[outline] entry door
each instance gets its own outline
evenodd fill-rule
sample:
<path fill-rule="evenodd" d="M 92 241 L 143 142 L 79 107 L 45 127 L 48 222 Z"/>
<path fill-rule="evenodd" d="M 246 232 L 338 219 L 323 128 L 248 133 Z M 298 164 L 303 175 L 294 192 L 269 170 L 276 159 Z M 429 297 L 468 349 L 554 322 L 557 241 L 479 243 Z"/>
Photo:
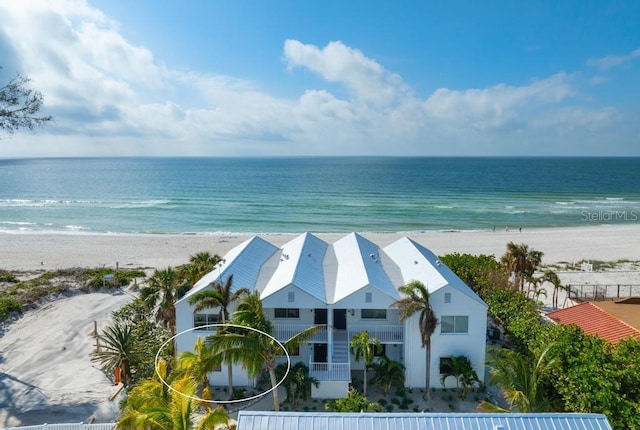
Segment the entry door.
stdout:
<path fill-rule="evenodd" d="M 323 309 L 315 309 L 314 312 L 314 324 L 317 325 L 326 325 L 328 320 L 327 319 L 327 309 L 325 308 Z"/>
<path fill-rule="evenodd" d="M 346 309 L 335 309 L 333 310 L 334 314 L 334 325 L 335 329 L 340 330 L 346 330 Z"/>
<path fill-rule="evenodd" d="M 315 344 L 314 345 L 314 359 L 313 361 L 317 363 L 326 363 L 327 361 L 327 344 L 321 343 L 317 343 Z"/>

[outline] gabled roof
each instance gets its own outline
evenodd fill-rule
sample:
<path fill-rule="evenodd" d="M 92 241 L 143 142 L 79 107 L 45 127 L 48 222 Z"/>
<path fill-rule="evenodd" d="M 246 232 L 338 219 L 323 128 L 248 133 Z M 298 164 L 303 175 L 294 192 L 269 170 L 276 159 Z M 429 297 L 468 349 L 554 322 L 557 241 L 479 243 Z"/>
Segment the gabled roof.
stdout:
<path fill-rule="evenodd" d="M 563 309 L 550 312 L 546 315 L 555 321 L 564 325 L 574 324 L 578 326 L 587 334 L 594 334 L 604 339 L 613 344 L 617 344 L 620 340 L 630 336 L 634 336 L 640 339 L 640 330 L 629 325 L 603 310 L 591 302 L 585 302 L 580 304 Z"/>
<path fill-rule="evenodd" d="M 383 249 L 395 262 L 399 267 L 406 282 L 413 280 L 419 280 L 426 286 L 430 293 L 432 293 L 445 286 L 451 287 L 463 294 L 480 303 L 485 304 L 479 296 L 445 265 L 441 263 L 438 257 L 431 251 L 414 241 L 406 237 L 403 237 Z"/>
<path fill-rule="evenodd" d="M 332 304 L 336 303 L 357 291 L 368 286 L 376 289 L 395 300 L 400 298 L 399 294 L 382 266 L 379 247 L 374 243 L 355 233 L 351 233 L 333 244 L 333 248 L 337 262 L 337 272 L 334 292 L 327 297 L 328 303 Z"/>
<path fill-rule="evenodd" d="M 223 284 L 230 275 L 233 274 L 233 279 L 232 292 L 240 288 L 247 288 L 252 291 L 257 287 L 256 283 L 261 269 L 263 265 L 278 249 L 277 247 L 257 236 L 253 237 L 230 250 L 224 257 L 221 263 L 213 270 L 200 279 L 194 286 L 180 301 L 184 300 L 195 293 L 207 287 L 216 280 Z"/>
<path fill-rule="evenodd" d="M 604 414 L 564 413 L 531 413 L 525 414 L 511 413 L 507 414 L 469 413 L 347 413 L 240 411 L 238 417 L 237 430 L 264 430 L 269 429 L 288 430 L 292 429 L 311 430 L 420 430 L 424 429 L 435 430 L 611 430 L 612 428 Z"/>
<path fill-rule="evenodd" d="M 325 286 L 323 271 L 323 261 L 328 244 L 310 233 L 306 233 L 297 237 L 283 246 L 279 265 L 267 283 L 261 294 L 262 300 L 290 285 L 296 286 L 326 304 Z"/>

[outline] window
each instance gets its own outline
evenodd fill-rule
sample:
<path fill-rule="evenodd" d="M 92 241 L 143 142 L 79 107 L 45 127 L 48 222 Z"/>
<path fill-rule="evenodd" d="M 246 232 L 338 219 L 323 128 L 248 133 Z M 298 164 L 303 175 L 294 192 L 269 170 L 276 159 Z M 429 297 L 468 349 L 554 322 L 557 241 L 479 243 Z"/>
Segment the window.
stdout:
<path fill-rule="evenodd" d="M 288 354 L 292 357 L 295 356 L 299 356 L 300 354 L 300 346 L 298 346 L 295 348 L 287 349 Z M 283 353 L 279 353 L 276 355 L 281 356 L 285 356 L 285 354 Z"/>
<path fill-rule="evenodd" d="M 440 360 L 439 368 L 439 372 L 441 375 L 444 374 L 450 374 L 452 370 L 452 361 L 450 357 L 441 357 Z"/>
<path fill-rule="evenodd" d="M 468 316 L 442 316 L 440 320 L 441 324 L 441 334 L 460 333 L 468 333 Z"/>
<path fill-rule="evenodd" d="M 294 303 L 295 301 L 295 292 L 288 292 L 288 302 L 290 303 Z"/>
<path fill-rule="evenodd" d="M 372 293 L 370 292 L 366 292 L 365 295 L 365 302 L 367 303 L 371 303 L 372 301 Z"/>
<path fill-rule="evenodd" d="M 444 303 L 451 303 L 451 293 L 445 293 L 444 296 Z"/>
<path fill-rule="evenodd" d="M 361 318 L 364 319 L 386 319 L 386 309 L 362 309 L 361 312 Z"/>
<path fill-rule="evenodd" d="M 377 357 L 381 357 L 386 355 L 386 344 L 382 344 L 379 348 L 375 348 L 374 346 L 374 356 Z"/>
<path fill-rule="evenodd" d="M 215 331 L 215 327 L 202 327 L 212 324 L 216 324 L 218 321 L 218 314 L 212 314 L 194 313 L 194 327 L 196 330 L 200 330 Z"/>
<path fill-rule="evenodd" d="M 275 318 L 299 318 L 300 316 L 300 310 L 297 308 L 275 308 L 274 310 L 274 314 Z"/>

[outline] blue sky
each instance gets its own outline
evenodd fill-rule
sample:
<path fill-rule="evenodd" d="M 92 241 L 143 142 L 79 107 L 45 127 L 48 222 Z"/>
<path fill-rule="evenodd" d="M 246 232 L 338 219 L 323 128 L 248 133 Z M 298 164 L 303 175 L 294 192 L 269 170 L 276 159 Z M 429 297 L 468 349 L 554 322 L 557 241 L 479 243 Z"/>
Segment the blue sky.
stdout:
<path fill-rule="evenodd" d="M 37 132 L 1 137 L 0 157 L 47 156 L 187 155 L 191 156 L 322 155 L 640 155 L 640 1 L 414 1 L 392 2 L 352 1 L 266 1 L 68 0 L 19 2 L 0 0 L 0 83 L 17 73 L 27 74 L 45 97 L 46 110 L 57 122 Z"/>

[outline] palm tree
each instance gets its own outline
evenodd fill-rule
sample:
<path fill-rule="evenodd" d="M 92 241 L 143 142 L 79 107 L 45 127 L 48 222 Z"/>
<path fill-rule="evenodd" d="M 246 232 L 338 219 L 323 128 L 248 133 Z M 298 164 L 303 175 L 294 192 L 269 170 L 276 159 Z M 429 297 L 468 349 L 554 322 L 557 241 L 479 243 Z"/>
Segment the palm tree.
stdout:
<path fill-rule="evenodd" d="M 393 386 L 400 388 L 404 387 L 405 378 L 404 371 L 405 373 L 405 368 L 403 364 L 397 361 L 389 359 L 387 356 L 383 356 L 369 367 L 374 371 L 372 382 L 382 388 L 383 393 L 386 397 Z"/>
<path fill-rule="evenodd" d="M 207 342 L 211 344 L 214 352 L 224 354 L 225 359 L 235 363 L 241 363 L 251 378 L 260 374 L 263 366 L 265 366 L 270 378 L 271 385 L 273 389 L 274 410 L 279 412 L 279 397 L 276 387 L 277 383 L 275 371 L 276 367 L 276 356 L 285 354 L 282 348 L 272 339 L 255 331 L 256 330 L 272 335 L 273 325 L 264 314 L 261 300 L 258 293 L 254 292 L 241 300 L 231 322 L 238 325 L 250 327 L 254 330 L 245 330 L 236 328 L 220 330 L 214 335 L 207 338 Z M 295 350 L 303 343 L 312 338 L 315 333 L 316 327 L 312 326 L 282 343 L 286 350 Z"/>
<path fill-rule="evenodd" d="M 177 290 L 180 285 L 180 278 L 176 270 L 171 267 L 161 270 L 156 270 L 148 281 L 149 285 L 145 287 L 141 290 L 141 298 L 150 309 L 154 309 L 156 321 L 160 322 L 165 327 L 175 334 L 176 323 L 175 304 L 177 296 Z"/>
<path fill-rule="evenodd" d="M 126 385 L 132 377 L 131 370 L 134 342 L 135 340 L 132 334 L 132 326 L 124 323 L 115 323 L 105 328 L 102 334 L 98 336 L 98 340 L 100 347 L 99 351 L 93 352 L 92 361 L 97 361 L 106 372 L 113 372 L 116 368 L 120 370 L 121 379 L 123 384 Z"/>
<path fill-rule="evenodd" d="M 287 397 L 285 400 L 289 402 L 292 409 L 297 408 L 299 400 L 307 400 L 311 394 L 312 386 L 319 387 L 319 381 L 315 378 L 309 375 L 309 367 L 302 362 L 298 362 L 292 366 L 286 378 L 283 382 Z M 279 380 L 283 378 L 285 374 L 287 366 L 286 362 L 276 366 L 276 375 Z"/>
<path fill-rule="evenodd" d="M 208 252 L 199 252 L 190 256 L 189 262 L 190 263 L 180 267 L 180 275 L 188 286 L 188 290 L 194 285 L 205 275 L 213 270 L 222 259 L 218 254 L 212 255 Z"/>
<path fill-rule="evenodd" d="M 446 379 L 450 377 L 454 378 L 456 382 L 456 390 L 460 398 L 462 399 L 466 398 L 469 387 L 477 383 L 481 383 L 474 369 L 470 360 L 465 356 L 452 356 L 449 357 L 449 365 L 441 377 L 441 383 L 444 387 Z"/>
<path fill-rule="evenodd" d="M 210 347 L 206 345 L 202 338 L 198 337 L 194 347 L 194 352 L 187 351 L 183 351 L 180 355 L 178 364 L 178 368 L 186 374 L 191 376 L 195 381 L 200 381 L 201 398 L 208 400 L 213 398 L 209 381 L 208 374 L 220 366 L 221 359 L 219 355 L 214 354 Z"/>
<path fill-rule="evenodd" d="M 542 277 L 543 282 L 548 282 L 553 285 L 552 304 L 554 308 L 558 308 L 558 302 L 559 290 L 563 289 L 559 276 L 552 270 L 550 269 L 545 271 Z"/>
<path fill-rule="evenodd" d="M 196 395 L 198 388 L 198 384 L 192 377 L 184 376 L 176 379 L 169 375 L 165 361 L 160 359 L 157 370 L 164 380 L 171 384 L 171 390 L 165 386 L 156 374 L 153 379 L 145 380 L 132 389 L 125 401 L 123 410 L 117 424 L 117 429 L 197 430 L 203 430 L 229 424 L 229 417 L 224 409 L 220 406 L 203 414 L 198 411 L 199 402 L 193 399 Z"/>
<path fill-rule="evenodd" d="M 542 252 L 530 248 L 525 244 L 516 244 L 510 241 L 507 245 L 507 251 L 500 260 L 511 273 L 514 279 L 514 284 L 520 291 L 524 291 L 524 284 L 527 276 L 531 277 L 541 262 L 543 256 Z"/>
<path fill-rule="evenodd" d="M 487 364 L 490 369 L 490 383 L 501 387 L 509 406 L 508 411 L 488 402 L 482 402 L 477 409 L 486 412 L 504 412 L 515 411 L 523 413 L 534 412 L 544 412 L 552 410 L 544 389 L 544 385 L 550 370 L 555 364 L 555 359 L 549 360 L 545 357 L 554 344 L 550 344 L 532 358 L 512 350 L 498 347 L 489 347 L 488 352 L 489 357 Z"/>
<path fill-rule="evenodd" d="M 210 285 L 211 289 L 202 290 L 194 294 L 188 299 L 188 303 L 194 307 L 194 313 L 209 308 L 219 308 L 218 320 L 225 324 L 229 319 L 229 307 L 233 302 L 251 292 L 246 288 L 240 288 L 232 292 L 233 278 L 233 274 L 229 276 L 223 285 L 216 280 Z M 230 400 L 233 395 L 233 378 L 232 369 L 233 363 L 227 360 L 228 392 Z"/>
<path fill-rule="evenodd" d="M 429 400 L 431 350 L 430 346 L 431 336 L 434 332 L 438 322 L 429 301 L 429 292 L 425 285 L 420 281 L 414 280 L 405 285 L 400 287 L 399 291 L 406 296 L 393 303 L 400 309 L 400 321 L 403 321 L 419 312 L 419 328 L 421 337 L 422 347 L 426 349 L 426 376 L 425 399 Z"/>
<path fill-rule="evenodd" d="M 371 365 L 375 356 L 375 354 L 380 352 L 382 348 L 382 344 L 378 339 L 370 337 L 367 331 L 363 331 L 356 336 L 355 335 L 350 343 L 350 352 L 354 355 L 354 359 L 359 363 L 360 358 L 364 358 L 364 378 L 363 395 L 367 396 L 367 367 Z"/>

